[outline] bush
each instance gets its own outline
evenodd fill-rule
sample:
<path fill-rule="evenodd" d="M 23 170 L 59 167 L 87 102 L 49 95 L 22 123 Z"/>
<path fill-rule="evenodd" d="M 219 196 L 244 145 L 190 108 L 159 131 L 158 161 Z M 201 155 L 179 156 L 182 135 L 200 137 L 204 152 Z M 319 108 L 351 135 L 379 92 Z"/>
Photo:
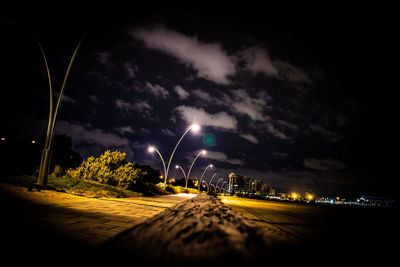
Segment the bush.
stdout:
<path fill-rule="evenodd" d="M 83 161 L 79 167 L 73 170 L 71 169 L 67 170 L 67 175 L 73 178 L 94 181 L 104 184 L 115 186 L 125 189 L 130 189 L 147 173 L 138 168 L 136 168 L 134 163 L 126 162 L 126 153 L 122 153 L 118 151 L 112 152 L 108 150 L 98 158 L 90 157 Z"/>
<path fill-rule="evenodd" d="M 198 190 L 197 189 L 189 188 L 185 188 L 181 186 L 177 186 L 167 185 L 165 189 L 167 191 L 176 194 L 183 193 L 194 194 L 198 194 Z"/>

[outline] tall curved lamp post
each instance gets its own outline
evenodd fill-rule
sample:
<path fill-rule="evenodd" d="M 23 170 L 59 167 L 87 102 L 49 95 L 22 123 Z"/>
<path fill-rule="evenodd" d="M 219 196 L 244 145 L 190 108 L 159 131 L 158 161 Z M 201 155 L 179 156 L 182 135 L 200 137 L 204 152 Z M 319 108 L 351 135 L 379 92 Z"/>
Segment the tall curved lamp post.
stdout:
<path fill-rule="evenodd" d="M 175 167 L 176 169 L 180 168 L 184 176 L 185 180 L 186 184 L 187 182 L 187 176 L 185 172 L 181 166 L 180 165 L 176 165 Z"/>
<path fill-rule="evenodd" d="M 186 181 L 185 188 L 187 188 L 187 184 L 190 177 L 190 174 L 193 166 L 195 162 L 200 155 L 205 155 L 206 153 L 206 151 L 205 150 L 201 150 L 195 158 L 192 163 L 188 172 Z"/>
<path fill-rule="evenodd" d="M 49 85 L 50 97 L 49 117 L 44 147 L 42 152 L 39 170 L 38 181 L 38 185 L 46 185 L 47 183 L 51 157 L 51 148 L 54 135 L 54 132 L 57 114 L 62 101 L 66 83 L 73 63 L 80 47 L 89 29 L 87 29 L 78 43 L 74 50 L 71 58 L 68 65 L 61 87 L 55 107 L 54 108 L 53 101 L 53 90 L 49 67 L 45 53 L 41 44 L 38 38 L 33 34 L 42 54 L 46 68 L 48 81 Z"/>
<path fill-rule="evenodd" d="M 164 180 L 164 185 L 166 185 L 169 171 L 170 164 L 177 148 L 180 143 L 185 135 L 191 130 L 194 132 L 198 132 L 200 129 L 200 125 L 199 125 L 195 123 L 188 127 L 176 144 L 168 162 L 168 164 L 166 168 L 165 167 L 165 162 L 161 155 L 161 154 L 154 146 L 150 146 L 148 150 L 150 151 L 148 152 L 152 152 L 156 151 L 159 155 L 163 163 L 164 167 L 164 171 L 165 175 Z"/>
<path fill-rule="evenodd" d="M 210 184 L 211 186 L 211 183 L 213 179 L 216 175 L 216 174 L 215 172 L 209 182 L 209 186 Z M 207 188 L 209 189 L 210 187 L 210 186 Z M 210 190 L 206 191 L 208 192 Z"/>
<path fill-rule="evenodd" d="M 217 189 L 218 187 L 218 185 L 221 180 L 223 181 L 223 178 L 220 178 L 217 183 L 216 186 Z"/>
<path fill-rule="evenodd" d="M 206 184 L 208 183 L 204 180 L 202 180 L 202 183 L 206 183 L 205 184 L 207 188 L 207 193 L 209 190 L 209 184 Z"/>
<path fill-rule="evenodd" d="M 215 185 L 211 184 L 209 184 L 209 186 L 213 186 L 214 188 L 215 191 L 216 189 Z"/>
<path fill-rule="evenodd" d="M 200 178 L 198 186 L 198 190 L 200 191 L 200 187 L 202 180 L 203 177 L 207 169 L 211 167 L 212 169 L 213 165 L 211 164 L 209 164 L 204 170 Z"/>
<path fill-rule="evenodd" d="M 148 151 L 152 153 L 155 151 L 156 151 L 162 161 L 164 170 L 164 177 L 168 176 L 167 175 L 167 172 L 164 159 L 163 158 L 161 154 L 157 148 L 153 146 L 149 146 Z M 165 185 L 165 180 L 164 183 Z"/>

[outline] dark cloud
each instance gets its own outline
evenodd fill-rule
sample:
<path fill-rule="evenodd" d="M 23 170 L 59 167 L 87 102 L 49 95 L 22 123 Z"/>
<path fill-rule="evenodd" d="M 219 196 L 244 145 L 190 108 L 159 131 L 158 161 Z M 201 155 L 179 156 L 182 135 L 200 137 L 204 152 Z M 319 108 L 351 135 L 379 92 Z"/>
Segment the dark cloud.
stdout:
<path fill-rule="evenodd" d="M 95 145 L 100 146 L 103 151 L 109 149 L 118 149 L 128 154 L 130 158 L 133 156 L 133 152 L 130 146 L 130 141 L 126 137 L 122 137 L 118 135 L 95 128 L 77 123 L 73 123 L 66 121 L 57 121 L 56 133 L 61 134 L 66 134 L 72 137 L 75 150 L 80 150 L 79 147 L 84 144 Z M 89 150 L 84 152 L 89 152 L 86 156 L 90 155 Z M 131 130 L 131 128 L 125 128 L 125 130 Z"/>
<path fill-rule="evenodd" d="M 308 158 L 304 160 L 304 166 L 308 167 L 309 168 L 318 170 L 322 171 L 335 170 L 341 170 L 346 169 L 346 165 L 345 163 L 338 160 L 332 158 L 324 159 L 323 159 Z"/>

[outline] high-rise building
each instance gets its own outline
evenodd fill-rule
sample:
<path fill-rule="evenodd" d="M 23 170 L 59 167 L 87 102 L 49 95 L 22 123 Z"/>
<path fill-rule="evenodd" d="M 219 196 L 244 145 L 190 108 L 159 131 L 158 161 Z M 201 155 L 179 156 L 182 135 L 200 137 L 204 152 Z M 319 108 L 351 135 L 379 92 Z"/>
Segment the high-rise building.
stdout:
<path fill-rule="evenodd" d="M 273 195 L 275 195 L 275 191 L 273 187 L 270 185 L 263 182 L 262 180 L 258 179 L 253 179 L 253 181 L 251 177 L 243 176 L 240 175 L 233 172 L 229 174 L 229 191 L 233 193 L 245 194 L 246 195 L 250 193 L 262 196 Z"/>
<path fill-rule="evenodd" d="M 230 173 L 229 176 L 229 187 L 228 187 L 231 192 L 236 192 L 243 193 L 247 191 L 248 186 L 250 178 L 248 177 L 239 175 L 235 173 Z"/>

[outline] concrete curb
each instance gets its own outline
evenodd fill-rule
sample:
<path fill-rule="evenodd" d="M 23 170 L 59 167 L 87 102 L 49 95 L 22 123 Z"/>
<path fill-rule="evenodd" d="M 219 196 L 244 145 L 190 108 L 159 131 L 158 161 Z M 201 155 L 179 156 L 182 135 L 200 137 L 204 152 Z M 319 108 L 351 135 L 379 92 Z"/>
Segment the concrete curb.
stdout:
<path fill-rule="evenodd" d="M 187 265 L 213 263 L 220 260 L 226 263 L 234 264 L 256 262 L 274 252 L 279 248 L 277 241 L 262 228 L 211 196 L 200 195 L 194 198 L 174 206 L 121 233 L 102 245 L 100 249 L 120 258 L 130 258 L 135 262 L 142 262 L 156 264 Z"/>

